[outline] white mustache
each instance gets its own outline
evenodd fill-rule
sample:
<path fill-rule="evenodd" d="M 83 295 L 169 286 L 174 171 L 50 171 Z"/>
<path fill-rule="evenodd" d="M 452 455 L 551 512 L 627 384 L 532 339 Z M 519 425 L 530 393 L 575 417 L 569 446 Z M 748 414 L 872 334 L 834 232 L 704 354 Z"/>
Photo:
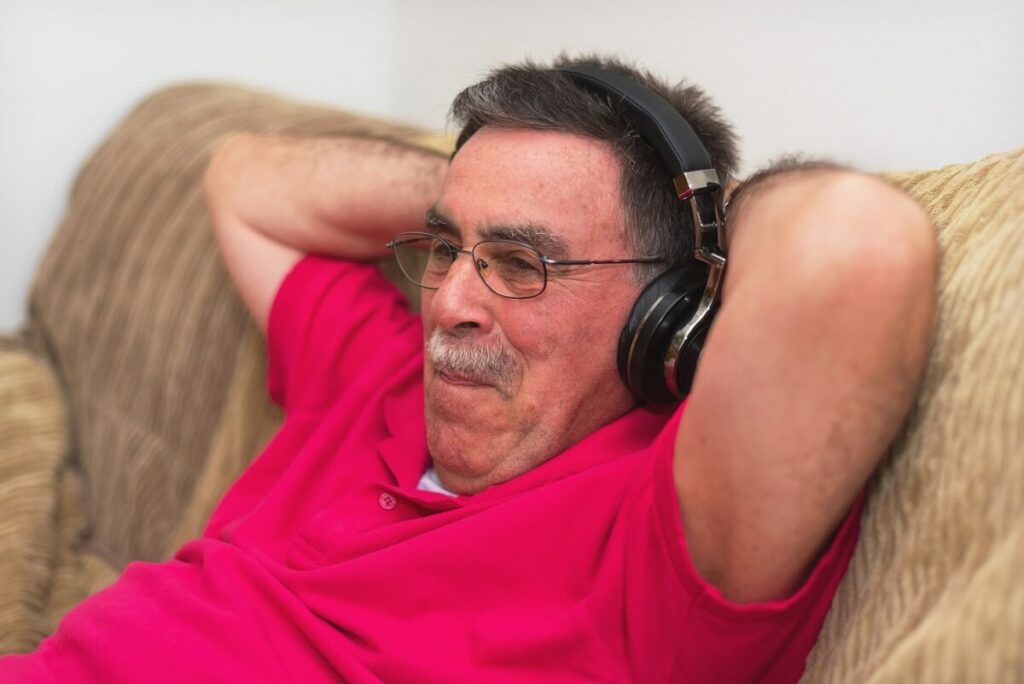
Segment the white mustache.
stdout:
<path fill-rule="evenodd" d="M 515 360 L 505 347 L 499 346 L 474 344 L 440 329 L 435 329 L 425 347 L 435 371 L 463 378 L 475 383 L 492 385 L 501 393 L 506 395 L 510 393 L 515 373 Z"/>

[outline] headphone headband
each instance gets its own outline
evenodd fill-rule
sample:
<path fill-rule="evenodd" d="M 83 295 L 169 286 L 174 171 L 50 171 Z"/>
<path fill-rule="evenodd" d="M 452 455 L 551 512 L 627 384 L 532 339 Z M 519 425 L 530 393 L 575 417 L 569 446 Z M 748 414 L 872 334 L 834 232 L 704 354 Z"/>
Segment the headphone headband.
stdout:
<path fill-rule="evenodd" d="M 644 400 L 661 403 L 684 396 L 689 390 L 706 335 L 717 308 L 726 262 L 726 237 L 723 218 L 721 182 L 707 151 L 689 123 L 672 105 L 659 95 L 631 78 L 596 65 L 585 64 L 559 69 L 585 90 L 619 99 L 627 118 L 645 141 L 652 146 L 671 175 L 677 196 L 691 207 L 695 234 L 695 259 L 707 265 L 706 279 L 693 277 L 692 269 L 674 269 L 659 277 L 641 295 L 619 339 L 619 370 L 626 384 Z"/>
<path fill-rule="evenodd" d="M 628 77 L 591 63 L 559 69 L 582 87 L 590 92 L 617 97 L 624 107 L 627 118 L 647 143 L 654 147 L 665 168 L 670 172 L 677 195 L 681 200 L 688 200 L 693 214 L 695 233 L 695 258 L 712 266 L 724 266 L 726 243 L 721 205 L 721 182 L 706 149 L 689 123 L 674 107 L 658 94 Z"/>
<path fill-rule="evenodd" d="M 560 69 L 590 91 L 618 96 L 625 107 L 627 117 L 643 138 L 655 148 L 667 170 L 675 178 L 685 173 L 713 169 L 710 156 L 688 122 L 661 96 L 630 78 L 593 65 L 581 65 Z"/>

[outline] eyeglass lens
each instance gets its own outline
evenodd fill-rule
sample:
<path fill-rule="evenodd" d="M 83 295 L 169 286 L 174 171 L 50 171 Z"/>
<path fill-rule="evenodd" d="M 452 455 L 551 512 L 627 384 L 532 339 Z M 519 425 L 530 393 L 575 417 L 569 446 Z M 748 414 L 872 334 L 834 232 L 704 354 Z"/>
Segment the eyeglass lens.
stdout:
<path fill-rule="evenodd" d="M 472 251 L 475 268 L 487 286 L 496 293 L 507 297 L 522 298 L 535 296 L 544 290 L 546 277 L 545 267 L 538 253 L 527 245 L 511 241 L 495 240 L 479 242 Z M 460 251 L 452 247 L 440 238 L 423 234 L 403 236 L 394 243 L 396 256 L 400 266 L 407 277 L 415 283 L 425 288 L 436 289 L 440 286 Z"/>

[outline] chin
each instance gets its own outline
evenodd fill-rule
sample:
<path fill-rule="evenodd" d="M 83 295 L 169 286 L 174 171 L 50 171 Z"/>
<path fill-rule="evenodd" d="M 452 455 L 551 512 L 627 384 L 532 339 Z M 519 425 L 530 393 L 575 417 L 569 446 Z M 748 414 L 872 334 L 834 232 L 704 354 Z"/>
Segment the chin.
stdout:
<path fill-rule="evenodd" d="M 428 426 L 428 448 L 434 466 L 447 488 L 460 493 L 470 493 L 468 484 L 480 480 L 489 472 L 494 464 L 473 457 L 472 451 L 467 448 L 460 436 L 443 428 L 433 432 Z"/>
<path fill-rule="evenodd" d="M 504 433 L 495 428 L 493 421 L 476 419 L 464 420 L 451 420 L 433 413 L 428 405 L 426 413 L 426 430 L 428 450 L 434 465 L 440 475 L 446 477 L 446 486 L 461 493 L 473 493 L 512 477 L 517 473 L 506 472 L 512 464 L 508 456 L 518 450 L 506 442 Z"/>
<path fill-rule="evenodd" d="M 471 466 L 476 459 L 466 457 L 473 451 L 472 447 L 474 440 L 460 425 L 449 420 L 432 415 L 428 407 L 426 414 L 426 425 L 427 443 L 430 454 L 435 463 L 440 465 L 449 470 L 477 470 Z"/>

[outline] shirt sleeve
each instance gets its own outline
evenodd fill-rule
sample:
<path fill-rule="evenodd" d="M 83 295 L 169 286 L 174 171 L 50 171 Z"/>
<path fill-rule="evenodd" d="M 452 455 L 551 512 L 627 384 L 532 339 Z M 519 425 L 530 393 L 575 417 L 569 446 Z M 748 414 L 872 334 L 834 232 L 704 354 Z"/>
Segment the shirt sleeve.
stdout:
<path fill-rule="evenodd" d="M 373 264 L 309 255 L 300 260 L 282 281 L 271 308 L 268 323 L 268 388 L 271 398 L 289 412 L 321 408 L 332 401 L 378 355 L 395 352 L 397 342 L 403 348 L 408 347 L 410 337 L 421 343 L 420 317 L 410 312 L 403 296 Z"/>
<path fill-rule="evenodd" d="M 668 423 L 655 443 L 655 471 L 653 481 L 654 517 L 672 572 L 678 579 L 686 609 L 691 643 L 681 645 L 685 658 L 685 681 L 796 681 L 803 669 L 805 659 L 815 642 L 836 591 L 855 550 L 864 495 L 863 491 L 857 496 L 827 546 L 800 587 L 784 599 L 755 603 L 736 603 L 723 596 L 719 590 L 699 574 L 688 550 L 674 483 L 673 468 L 675 437 L 685 403 Z"/>

